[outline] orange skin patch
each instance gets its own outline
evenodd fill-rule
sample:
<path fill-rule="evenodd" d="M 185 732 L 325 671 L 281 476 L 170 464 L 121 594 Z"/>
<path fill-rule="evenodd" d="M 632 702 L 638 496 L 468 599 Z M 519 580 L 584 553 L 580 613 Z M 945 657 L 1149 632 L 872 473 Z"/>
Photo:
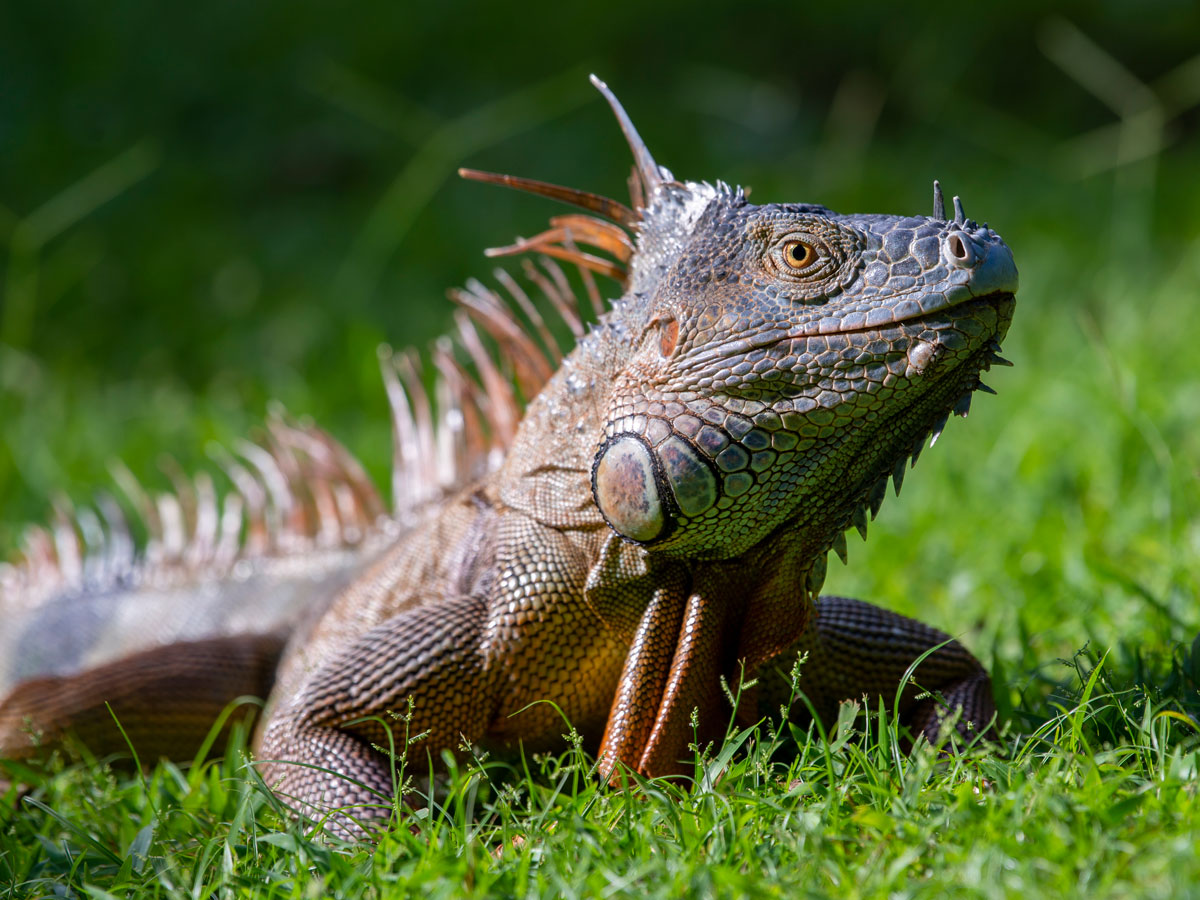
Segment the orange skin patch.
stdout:
<path fill-rule="evenodd" d="M 674 351 L 678 342 L 679 328 L 678 320 L 673 317 L 667 317 L 660 321 L 660 349 L 661 355 L 665 358 L 670 357 Z"/>

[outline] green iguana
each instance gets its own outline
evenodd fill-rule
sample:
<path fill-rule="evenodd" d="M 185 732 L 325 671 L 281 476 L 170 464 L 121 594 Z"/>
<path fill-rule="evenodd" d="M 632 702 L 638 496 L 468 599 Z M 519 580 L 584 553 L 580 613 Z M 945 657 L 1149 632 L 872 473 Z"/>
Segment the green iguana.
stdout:
<path fill-rule="evenodd" d="M 902 713 L 913 734 L 934 737 L 949 717 L 963 734 L 990 730 L 994 713 L 989 675 L 960 644 L 915 621 L 855 600 L 818 596 L 829 550 L 846 559 L 844 532 L 877 512 L 890 477 L 898 493 L 906 466 L 954 412 L 963 416 L 1010 323 L 1018 280 L 1010 249 L 989 227 L 967 219 L 957 196 L 949 219 L 936 181 L 933 216 L 841 215 L 812 204 L 750 204 L 741 188 L 680 180 L 655 163 L 613 94 L 597 79 L 634 153 L 630 206 L 583 191 L 465 169 L 460 174 L 572 203 L 588 213 L 558 216 L 542 234 L 489 254 L 537 252 L 524 271 L 575 330 L 578 343 L 562 360 L 538 309 L 515 279 L 497 272 L 511 303 L 476 281 L 454 296 L 461 307 L 456 340 L 436 344 L 437 385 L 428 397 L 413 355 L 382 355 L 396 443 L 391 513 L 350 454 L 320 430 L 273 415 L 265 437 L 219 460 L 234 486 L 219 504 L 211 478 L 179 479 L 176 493 L 150 498 L 126 475 L 125 492 L 152 535 L 137 551 L 119 504 L 102 496 L 96 513 L 61 511 L 53 528 L 32 531 L 21 559 L 1 572 L 0 754 L 23 757 L 72 728 L 99 749 L 123 746 L 106 703 L 145 757 L 193 751 L 223 706 L 242 693 L 270 697 L 254 743 L 266 782 L 311 818 L 328 814 L 347 832 L 387 817 L 393 787 L 387 733 L 412 699 L 414 752 L 454 750 L 466 739 L 483 747 L 537 749 L 561 744 L 562 712 L 598 755 L 602 776 L 619 780 L 623 767 L 651 776 L 681 771 L 697 712 L 701 740 L 720 733 L 730 714 L 719 681 L 763 673 L 738 714 L 751 721 L 789 698 L 785 673 L 807 651 L 800 686 L 823 718 L 844 698 L 894 696 L 909 665 L 933 647 L 902 695 Z M 574 265 L 600 317 L 585 331 L 574 291 L 555 259 Z M 604 310 L 591 273 L 613 277 L 624 289 Z"/>

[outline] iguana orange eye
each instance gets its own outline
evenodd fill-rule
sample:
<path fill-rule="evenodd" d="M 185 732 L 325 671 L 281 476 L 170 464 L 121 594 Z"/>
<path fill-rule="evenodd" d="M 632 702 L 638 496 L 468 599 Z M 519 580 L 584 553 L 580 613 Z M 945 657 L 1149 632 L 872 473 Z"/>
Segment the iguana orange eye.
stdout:
<path fill-rule="evenodd" d="M 783 248 L 783 254 L 784 260 L 789 267 L 798 271 L 806 269 L 813 265 L 818 260 L 818 254 L 815 248 L 811 245 L 802 241 L 788 241 Z"/>

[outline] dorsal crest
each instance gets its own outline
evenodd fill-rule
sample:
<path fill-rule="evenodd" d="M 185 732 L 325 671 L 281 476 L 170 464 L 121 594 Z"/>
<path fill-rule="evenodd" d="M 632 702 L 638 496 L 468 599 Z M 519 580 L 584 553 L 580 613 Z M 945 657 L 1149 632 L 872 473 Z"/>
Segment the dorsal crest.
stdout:
<path fill-rule="evenodd" d="M 460 307 L 452 333 L 435 341 L 426 355 L 435 375 L 426 379 L 419 353 L 380 348 L 380 362 L 391 411 L 393 442 L 391 505 L 389 510 L 354 456 L 320 428 L 275 412 L 258 440 L 212 452 L 219 476 L 187 476 L 173 465 L 169 492 L 149 492 L 124 468 L 117 469 L 122 501 L 102 494 L 92 507 L 58 503 L 51 527 L 30 529 L 15 563 L 0 566 L 0 608 L 13 610 L 77 593 L 174 585 L 267 567 L 318 552 L 338 553 L 373 544 L 420 518 L 430 504 L 499 468 L 527 405 L 556 370 L 564 354 L 546 310 L 578 340 L 608 306 L 594 276 L 602 275 L 620 284 L 627 299 L 650 291 L 712 201 L 738 202 L 742 195 L 726 186 L 680 181 L 655 161 L 623 108 L 602 80 L 591 80 L 610 104 L 634 157 L 628 204 L 580 190 L 519 177 L 461 170 L 464 177 L 516 188 L 576 206 L 583 212 L 553 216 L 546 231 L 487 252 L 491 257 L 525 254 L 520 281 L 501 269 L 494 270 L 495 287 L 473 280 L 448 295 Z M 569 278 L 560 263 L 577 269 L 577 278 Z"/>
<path fill-rule="evenodd" d="M 518 238 L 513 244 L 487 251 L 489 256 L 502 256 L 535 251 L 562 259 L 588 270 L 612 277 L 621 284 L 627 297 L 647 294 L 658 281 L 666 267 L 674 260 L 708 206 L 714 202 L 743 203 L 745 192 L 722 183 L 687 182 L 676 179 L 672 172 L 656 162 L 622 105 L 604 82 L 592 74 L 591 81 L 609 103 L 634 157 L 634 165 L 628 181 L 630 205 L 589 192 L 526 178 L 464 168 L 459 170 L 461 177 L 517 189 L 579 207 L 593 215 L 571 215 L 552 218 L 550 228 L 530 238 Z M 585 248 L 603 251 L 612 258 L 600 257 Z"/>

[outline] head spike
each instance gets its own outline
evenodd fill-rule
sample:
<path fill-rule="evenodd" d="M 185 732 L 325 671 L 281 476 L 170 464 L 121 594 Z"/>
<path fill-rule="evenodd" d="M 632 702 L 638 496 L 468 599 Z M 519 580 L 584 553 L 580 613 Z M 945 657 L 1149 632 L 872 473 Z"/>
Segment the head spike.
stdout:
<path fill-rule="evenodd" d="M 583 252 L 567 245 L 571 240 L 570 233 L 563 227 L 549 229 L 529 239 L 519 237 L 514 244 L 502 247 L 489 248 L 483 252 L 490 258 L 515 255 L 530 252 L 538 252 L 570 262 L 578 266 L 592 270 L 613 279 L 623 286 L 627 274 L 624 268 L 607 259 Z"/>
<path fill-rule="evenodd" d="M 939 181 L 935 179 L 933 183 L 933 218 L 941 221 L 945 221 L 945 206 L 943 193 Z"/>
<path fill-rule="evenodd" d="M 592 217 L 578 214 L 568 214 L 551 218 L 550 224 L 555 227 L 564 229 L 571 239 L 588 244 L 611 254 L 623 265 L 628 264 L 635 252 L 634 245 L 625 231 L 611 224 Z"/>
<path fill-rule="evenodd" d="M 664 181 L 671 178 L 670 174 L 661 169 L 654 160 L 626 112 L 614 94 L 602 80 L 593 74 L 589 77 L 592 83 L 608 102 L 614 113 L 630 147 L 643 185 L 645 202 L 652 202 L 654 196 Z"/>
<path fill-rule="evenodd" d="M 555 366 L 561 361 L 562 355 L 558 344 L 546 325 L 545 321 L 520 284 L 503 268 L 493 269 L 493 275 L 508 292 L 524 314 L 533 325 L 541 340 L 544 348 Z"/>
<path fill-rule="evenodd" d="M 964 225 L 966 218 L 960 196 L 955 196 L 953 199 L 954 217 L 954 222 L 959 225 Z"/>
<path fill-rule="evenodd" d="M 464 179 L 499 185 L 549 198 L 587 210 L 619 224 L 631 227 L 639 221 L 639 215 L 620 202 L 589 192 L 557 185 L 533 179 L 487 172 L 468 168 L 460 168 L 457 173 Z"/>
<path fill-rule="evenodd" d="M 531 399 L 553 374 L 554 366 L 517 320 L 509 307 L 504 304 L 496 294 L 477 281 L 470 280 L 466 290 L 452 290 L 448 293 L 451 299 L 466 310 L 497 342 L 503 354 L 512 365 L 517 382 L 524 396 Z"/>
<path fill-rule="evenodd" d="M 525 259 L 522 266 L 525 276 L 538 287 L 551 302 L 555 309 L 577 339 L 582 338 L 585 332 L 577 304 L 573 304 L 569 298 L 563 294 L 553 281 L 536 268 L 531 260 Z"/>

